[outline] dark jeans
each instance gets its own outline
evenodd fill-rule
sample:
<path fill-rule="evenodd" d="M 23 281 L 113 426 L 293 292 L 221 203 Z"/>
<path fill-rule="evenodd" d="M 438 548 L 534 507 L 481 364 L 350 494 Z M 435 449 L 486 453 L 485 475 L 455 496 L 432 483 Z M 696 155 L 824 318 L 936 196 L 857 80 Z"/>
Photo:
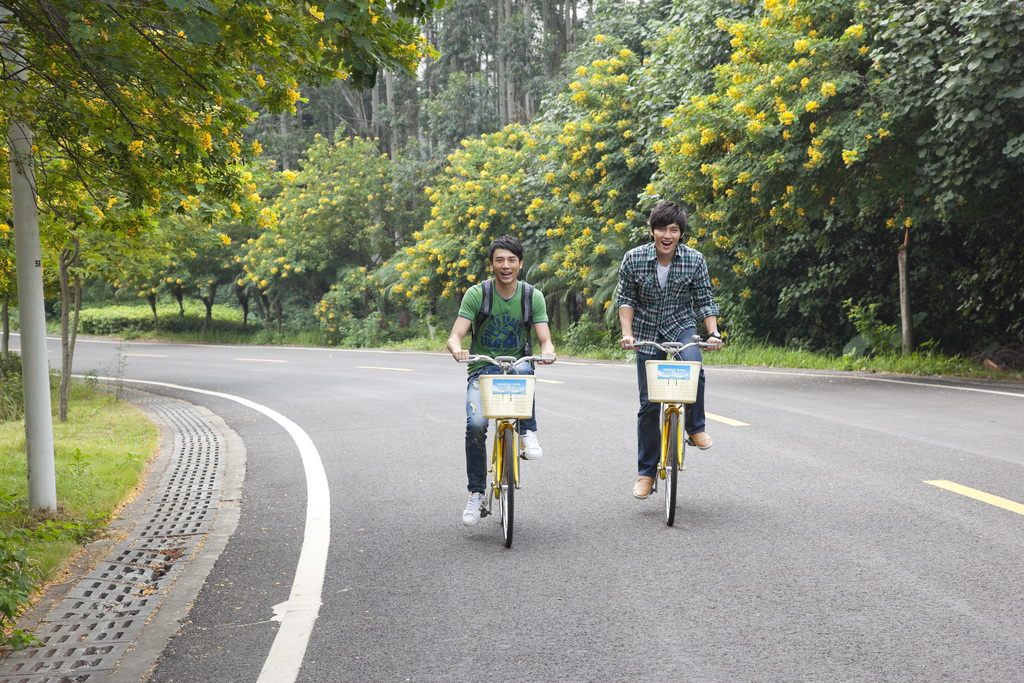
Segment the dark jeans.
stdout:
<path fill-rule="evenodd" d="M 660 423 L 660 404 L 648 401 L 647 380 L 645 362 L 649 360 L 664 360 L 667 354 L 650 347 L 643 347 L 655 352 L 651 354 L 638 352 L 636 357 L 640 404 L 637 419 L 638 456 L 638 474 L 642 476 L 655 476 L 660 459 L 661 440 Z M 696 401 L 686 408 L 685 430 L 687 434 L 695 434 L 705 431 L 705 414 L 704 407 L 705 375 L 703 367 L 700 372 Z M 694 346 L 681 351 L 681 360 L 702 362 L 701 348 Z M 693 326 L 682 331 L 674 340 L 659 339 L 659 344 L 669 340 L 688 344 L 697 331 Z"/>

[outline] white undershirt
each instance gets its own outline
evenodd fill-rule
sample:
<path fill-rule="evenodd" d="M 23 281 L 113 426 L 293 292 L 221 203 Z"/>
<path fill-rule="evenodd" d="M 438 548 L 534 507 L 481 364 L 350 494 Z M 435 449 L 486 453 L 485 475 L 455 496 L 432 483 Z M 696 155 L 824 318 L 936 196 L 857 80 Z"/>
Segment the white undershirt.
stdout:
<path fill-rule="evenodd" d="M 657 265 L 657 275 L 660 286 L 662 290 L 666 290 L 668 276 L 671 265 L 663 266 L 659 263 Z"/>

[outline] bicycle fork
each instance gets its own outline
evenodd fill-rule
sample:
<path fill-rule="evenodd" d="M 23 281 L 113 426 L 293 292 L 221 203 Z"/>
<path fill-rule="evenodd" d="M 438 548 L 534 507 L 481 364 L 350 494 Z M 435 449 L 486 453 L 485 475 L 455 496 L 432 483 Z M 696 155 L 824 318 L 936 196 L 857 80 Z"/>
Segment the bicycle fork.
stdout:
<path fill-rule="evenodd" d="M 503 443 L 506 438 L 512 438 L 513 467 L 514 489 L 520 489 L 520 478 L 519 463 L 524 447 L 516 425 L 513 420 L 497 420 L 496 425 L 496 431 L 492 447 L 492 455 L 489 473 L 492 477 L 492 496 L 488 497 L 485 509 L 481 516 L 485 516 L 490 513 L 490 500 L 497 498 L 498 492 L 503 483 L 504 469 Z"/>
<path fill-rule="evenodd" d="M 669 464 L 669 457 L 679 458 L 678 467 L 681 472 L 685 470 L 681 458 L 683 441 L 685 437 L 683 425 L 685 424 L 685 413 L 673 404 L 662 404 L 661 456 L 656 480 L 665 478 L 666 469 Z M 671 436 L 670 420 L 672 414 L 675 414 L 677 427 L 675 437 L 675 443 L 669 443 Z"/>

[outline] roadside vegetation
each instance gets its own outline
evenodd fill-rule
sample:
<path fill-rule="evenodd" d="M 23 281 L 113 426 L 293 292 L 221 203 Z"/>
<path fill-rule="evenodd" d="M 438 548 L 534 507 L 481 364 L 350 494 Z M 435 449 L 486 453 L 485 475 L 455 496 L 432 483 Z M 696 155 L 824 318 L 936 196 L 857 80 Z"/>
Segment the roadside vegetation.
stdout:
<path fill-rule="evenodd" d="M 151 308 L 140 305 L 117 305 L 82 308 L 82 333 L 116 337 L 127 341 L 161 340 L 196 343 L 315 346 L 443 351 L 448 332 L 457 312 L 455 306 L 432 319 L 433 336 L 425 323 L 404 328 L 375 316 L 363 321 L 352 321 L 343 334 L 324 335 L 322 330 L 308 324 L 314 315 L 309 312 L 304 326 L 301 321 L 291 321 L 278 332 L 274 326 L 250 319 L 243 324 L 242 310 L 226 305 L 213 307 L 213 327 L 203 332 L 204 308 L 196 302 L 187 303 L 181 310 L 176 303 L 158 304 L 164 322 L 154 331 Z M 849 371 L 883 372 L 923 376 L 931 375 L 1024 381 L 1024 349 L 993 345 L 972 356 L 944 354 L 934 341 L 924 341 L 910 355 L 901 352 L 899 333 L 894 326 L 882 324 L 862 308 L 851 306 L 848 312 L 852 336 L 840 353 L 827 353 L 783 347 L 763 341 L 726 334 L 726 344 L 720 352 L 704 354 L 708 365 L 731 365 Z M 633 356 L 619 348 L 616 332 L 586 313 L 565 329 L 553 328 L 552 332 L 559 355 L 591 359 L 626 360 Z M 51 322 L 54 331 L 59 323 Z"/>
<path fill-rule="evenodd" d="M 0 388 L 0 404 L 5 408 L 0 426 L 0 535 L 0 647 L 21 648 L 33 642 L 32 635 L 14 627 L 18 617 L 29 604 L 37 589 L 56 575 L 62 565 L 86 543 L 100 535 L 110 519 L 138 485 L 141 474 L 157 447 L 157 427 L 135 407 L 102 390 L 96 382 L 73 383 L 67 422 L 54 421 L 55 464 L 59 508 L 56 512 L 28 510 L 25 427 L 19 408 L 21 398 L 20 361 L 14 353 L 3 364 L 5 380 Z"/>

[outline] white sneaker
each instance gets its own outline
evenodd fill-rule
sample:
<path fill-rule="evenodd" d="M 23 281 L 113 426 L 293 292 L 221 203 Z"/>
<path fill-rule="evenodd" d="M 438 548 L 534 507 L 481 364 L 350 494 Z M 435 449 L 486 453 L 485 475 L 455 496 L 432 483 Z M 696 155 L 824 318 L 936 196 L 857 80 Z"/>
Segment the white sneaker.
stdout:
<path fill-rule="evenodd" d="M 543 452 L 539 444 L 537 436 L 535 431 L 528 430 L 523 433 L 522 438 L 524 449 L 524 459 L 531 460 L 538 460 L 543 458 Z"/>
<path fill-rule="evenodd" d="M 474 526 L 479 522 L 481 515 L 481 511 L 485 500 L 483 492 L 471 492 L 468 503 L 462 517 L 463 524 L 467 526 Z"/>

